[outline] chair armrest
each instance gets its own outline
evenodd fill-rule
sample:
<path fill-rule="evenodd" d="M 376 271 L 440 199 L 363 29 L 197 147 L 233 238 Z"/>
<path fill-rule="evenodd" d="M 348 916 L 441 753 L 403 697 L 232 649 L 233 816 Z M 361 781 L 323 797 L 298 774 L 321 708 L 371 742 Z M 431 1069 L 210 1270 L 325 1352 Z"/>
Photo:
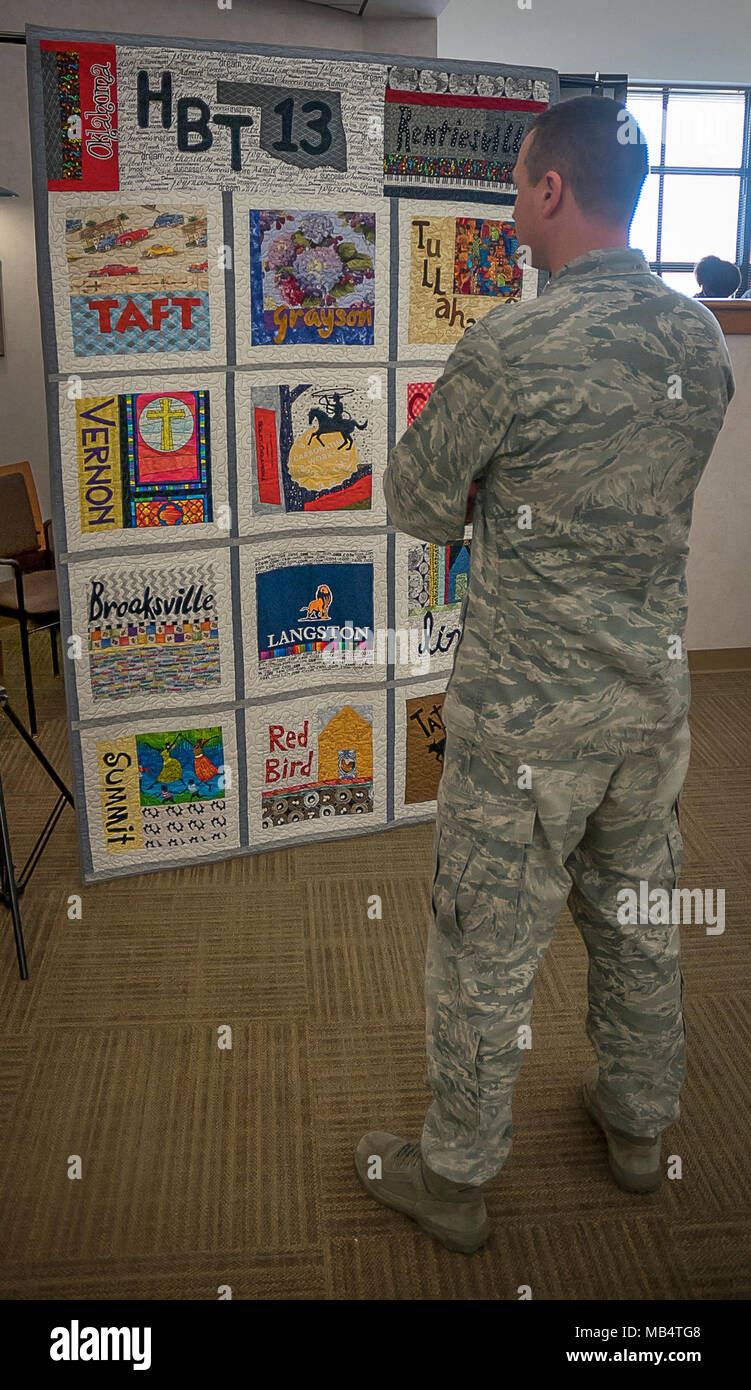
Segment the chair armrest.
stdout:
<path fill-rule="evenodd" d="M 43 524 L 45 543 L 47 553 L 49 561 L 47 568 L 55 568 L 55 549 L 52 519 L 46 519 Z"/>

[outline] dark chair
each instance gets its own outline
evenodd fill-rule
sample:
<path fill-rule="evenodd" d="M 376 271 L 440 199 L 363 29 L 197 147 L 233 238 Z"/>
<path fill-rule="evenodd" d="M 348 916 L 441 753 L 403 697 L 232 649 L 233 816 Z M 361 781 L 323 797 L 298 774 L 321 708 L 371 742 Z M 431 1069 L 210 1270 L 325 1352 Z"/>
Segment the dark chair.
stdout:
<path fill-rule="evenodd" d="M 54 545 L 51 522 L 42 523 L 30 465 L 24 463 L 0 468 L 0 569 L 11 569 L 12 577 L 0 583 L 0 616 L 19 623 L 30 732 L 36 736 L 37 725 L 29 645 L 29 632 L 47 629 L 50 633 L 53 674 L 59 674 L 57 638 L 60 626 L 59 600 L 54 565 Z"/>

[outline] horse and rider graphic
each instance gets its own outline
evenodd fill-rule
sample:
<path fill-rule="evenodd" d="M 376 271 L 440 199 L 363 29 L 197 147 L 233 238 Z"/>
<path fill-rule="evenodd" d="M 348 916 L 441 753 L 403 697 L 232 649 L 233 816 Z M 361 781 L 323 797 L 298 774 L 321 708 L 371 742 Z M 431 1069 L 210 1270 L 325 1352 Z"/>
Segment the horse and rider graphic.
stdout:
<path fill-rule="evenodd" d="M 366 430 L 368 421 L 360 423 L 352 417 L 345 415 L 343 403 L 343 392 L 336 391 L 320 395 L 319 399 L 323 402 L 324 409 L 314 407 L 309 410 L 308 421 L 309 425 L 315 424 L 315 428 L 311 433 L 309 442 L 316 440 L 325 448 L 324 434 L 341 433 L 342 441 L 337 450 L 353 448 L 353 434 L 355 429 Z"/>

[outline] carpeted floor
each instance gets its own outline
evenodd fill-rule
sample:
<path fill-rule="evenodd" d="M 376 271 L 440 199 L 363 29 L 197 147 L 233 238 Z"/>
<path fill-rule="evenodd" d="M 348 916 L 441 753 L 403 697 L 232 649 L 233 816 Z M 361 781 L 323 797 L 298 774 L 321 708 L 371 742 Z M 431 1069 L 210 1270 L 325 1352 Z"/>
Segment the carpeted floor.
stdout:
<path fill-rule="evenodd" d="M 538 976 L 533 1050 L 526 1056 L 514 1103 L 516 1144 L 504 1170 L 487 1188 L 493 1234 L 486 1248 L 469 1258 L 447 1252 L 406 1220 L 369 1202 L 353 1174 L 352 1149 L 366 1128 L 385 1128 L 417 1138 L 425 1111 L 422 970 L 431 873 L 432 824 L 179 871 L 81 887 L 73 813 L 66 810 L 22 903 L 31 979 L 19 981 L 9 916 L 2 910 L 0 1097 L 4 1136 L 0 1158 L 0 1298 L 216 1299 L 219 1285 L 230 1284 L 234 1299 L 517 1299 L 519 1285 L 530 1285 L 534 1299 L 746 1299 L 751 1295 L 749 1189 L 751 1091 L 748 948 L 751 880 L 751 673 L 694 677 L 692 765 L 681 806 L 686 851 L 682 884 L 726 890 L 726 932 L 712 937 L 696 926 L 683 928 L 689 1063 L 681 1122 L 666 1134 L 663 1153 L 680 1155 L 683 1175 L 650 1197 L 628 1197 L 609 1179 L 604 1142 L 580 1109 L 579 1078 L 591 1057 L 583 1026 L 586 952 L 566 913 Z M 54 801 L 53 789 L 14 733 L 0 720 L 0 759 L 18 868 Z M 67 775 L 67 748 L 61 683 L 51 678 L 48 639 L 34 639 L 42 748 Z M 4 631 L 5 682 L 17 711 L 25 716 L 15 639 Z M 383 921 L 368 920 L 367 899 L 382 895 Z M 68 897 L 81 893 L 83 919 L 68 920 Z M 232 1025 L 232 1050 L 218 1050 L 218 1029 Z M 82 1180 L 68 1179 L 70 1155 L 81 1156 Z"/>

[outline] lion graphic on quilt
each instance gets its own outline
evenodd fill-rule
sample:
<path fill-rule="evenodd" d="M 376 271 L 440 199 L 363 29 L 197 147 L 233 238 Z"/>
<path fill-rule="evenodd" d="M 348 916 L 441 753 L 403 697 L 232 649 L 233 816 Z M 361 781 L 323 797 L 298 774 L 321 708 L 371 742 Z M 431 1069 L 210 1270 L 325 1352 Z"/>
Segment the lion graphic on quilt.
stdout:
<path fill-rule="evenodd" d="M 316 591 L 316 597 L 305 606 L 304 617 L 309 618 L 319 618 L 324 619 L 328 617 L 329 609 L 333 597 L 330 588 L 325 585 L 319 585 Z"/>

